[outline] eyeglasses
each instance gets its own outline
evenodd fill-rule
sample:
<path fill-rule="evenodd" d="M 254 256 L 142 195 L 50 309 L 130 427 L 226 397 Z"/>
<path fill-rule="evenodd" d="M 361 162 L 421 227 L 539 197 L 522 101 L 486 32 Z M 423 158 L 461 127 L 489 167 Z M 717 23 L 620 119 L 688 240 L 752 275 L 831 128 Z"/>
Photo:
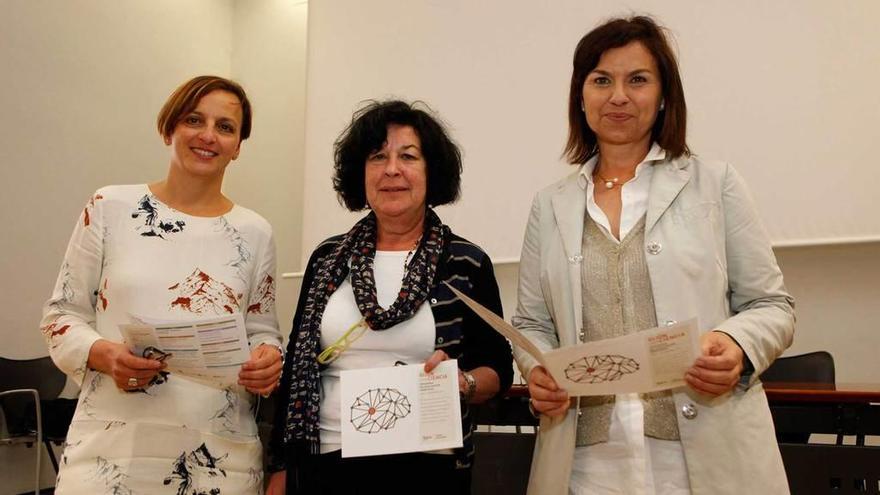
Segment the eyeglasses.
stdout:
<path fill-rule="evenodd" d="M 344 334 L 331 345 L 322 351 L 316 359 L 321 364 L 329 364 L 334 361 L 357 340 L 364 335 L 369 328 L 364 318 L 350 326 Z"/>

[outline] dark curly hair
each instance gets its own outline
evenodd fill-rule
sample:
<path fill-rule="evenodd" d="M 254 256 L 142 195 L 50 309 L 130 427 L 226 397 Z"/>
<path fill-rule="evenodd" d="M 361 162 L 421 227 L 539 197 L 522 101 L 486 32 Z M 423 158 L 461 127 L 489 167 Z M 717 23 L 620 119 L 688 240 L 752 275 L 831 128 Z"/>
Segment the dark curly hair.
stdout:
<path fill-rule="evenodd" d="M 409 103 L 397 100 L 370 101 L 353 115 L 352 121 L 334 143 L 334 168 L 333 185 L 341 204 L 351 211 L 362 210 L 370 206 L 366 202 L 365 179 L 366 158 L 372 153 L 382 148 L 387 138 L 387 129 L 390 124 L 413 127 L 420 140 L 422 153 L 426 163 L 427 187 L 426 202 L 430 207 L 454 202 L 459 198 L 462 167 L 460 150 L 447 134 L 443 125 L 433 116 L 426 104 L 419 102 Z"/>

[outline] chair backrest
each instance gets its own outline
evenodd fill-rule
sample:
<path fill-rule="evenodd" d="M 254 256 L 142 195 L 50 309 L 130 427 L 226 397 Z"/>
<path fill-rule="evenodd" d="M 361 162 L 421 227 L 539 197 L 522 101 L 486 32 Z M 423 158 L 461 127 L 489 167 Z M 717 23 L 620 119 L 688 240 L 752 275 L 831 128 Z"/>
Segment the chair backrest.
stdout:
<path fill-rule="evenodd" d="M 835 370 L 833 357 L 827 351 L 817 351 L 800 355 L 778 358 L 761 375 L 761 380 L 765 382 L 791 382 L 814 383 L 835 383 Z"/>
<path fill-rule="evenodd" d="M 19 360 L 0 357 L 0 392 L 15 389 L 37 389 L 42 400 L 50 400 L 56 398 L 63 389 L 66 382 L 66 375 L 56 367 L 49 356 L 42 358 Z"/>
<path fill-rule="evenodd" d="M 38 391 L 41 401 L 55 399 L 62 391 L 66 382 L 66 375 L 58 369 L 49 357 L 24 360 L 9 359 L 0 357 L 0 392 L 19 389 L 34 389 Z M 11 433 L 22 433 L 28 429 L 28 413 L 33 407 L 33 399 L 27 396 L 17 394 L 0 398 L 0 409 L 5 417 L 7 428 Z"/>

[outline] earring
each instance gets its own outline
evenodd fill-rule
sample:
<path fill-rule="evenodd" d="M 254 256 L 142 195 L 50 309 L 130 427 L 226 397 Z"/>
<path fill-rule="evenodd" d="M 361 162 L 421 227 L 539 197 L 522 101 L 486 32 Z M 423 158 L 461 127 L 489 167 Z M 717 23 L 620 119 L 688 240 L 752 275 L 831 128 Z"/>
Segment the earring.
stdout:
<path fill-rule="evenodd" d="M 580 107 L 583 113 L 586 113 L 586 110 L 584 105 L 583 102 L 582 102 Z"/>
<path fill-rule="evenodd" d="M 663 111 L 665 108 L 665 100 L 661 100 L 660 106 L 659 107 L 659 111 Z"/>

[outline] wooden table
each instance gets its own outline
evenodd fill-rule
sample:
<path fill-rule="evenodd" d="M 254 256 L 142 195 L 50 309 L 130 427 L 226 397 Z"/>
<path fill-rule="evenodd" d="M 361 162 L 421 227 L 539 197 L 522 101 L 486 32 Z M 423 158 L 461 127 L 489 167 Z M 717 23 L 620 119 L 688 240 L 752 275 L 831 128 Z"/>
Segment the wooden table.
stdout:
<path fill-rule="evenodd" d="M 856 445 L 864 446 L 865 435 L 880 435 L 880 384 L 848 383 L 828 384 L 767 382 L 764 386 L 777 432 L 783 434 L 800 432 L 848 435 L 856 435 Z"/>
<path fill-rule="evenodd" d="M 858 493 L 880 493 L 880 447 L 865 446 L 865 435 L 880 435 L 880 384 L 848 383 L 827 384 L 805 383 L 764 383 L 778 437 L 782 440 L 788 435 L 816 433 L 838 434 L 837 445 L 780 442 L 779 445 L 793 494 Z M 856 435 L 856 445 L 842 445 L 842 435 Z"/>
<path fill-rule="evenodd" d="M 783 407 L 797 408 L 801 409 L 808 408 L 813 412 L 837 408 L 842 411 L 827 417 L 822 412 L 814 423 L 816 429 L 805 430 L 814 433 L 841 433 L 845 435 L 880 435 L 880 423 L 875 415 L 880 406 L 880 384 L 842 383 L 832 384 L 769 382 L 763 384 L 771 410 Z M 513 385 L 502 399 L 486 406 L 485 410 L 478 411 L 478 424 L 508 425 L 532 425 L 536 423 L 530 414 L 524 417 L 522 413 L 529 413 L 526 408 L 529 395 L 528 388 L 524 385 Z"/>
<path fill-rule="evenodd" d="M 771 402 L 778 401 L 858 403 L 880 403 L 880 384 L 858 383 L 838 383 L 834 384 L 787 382 L 764 382 L 764 387 L 766 395 Z"/>

